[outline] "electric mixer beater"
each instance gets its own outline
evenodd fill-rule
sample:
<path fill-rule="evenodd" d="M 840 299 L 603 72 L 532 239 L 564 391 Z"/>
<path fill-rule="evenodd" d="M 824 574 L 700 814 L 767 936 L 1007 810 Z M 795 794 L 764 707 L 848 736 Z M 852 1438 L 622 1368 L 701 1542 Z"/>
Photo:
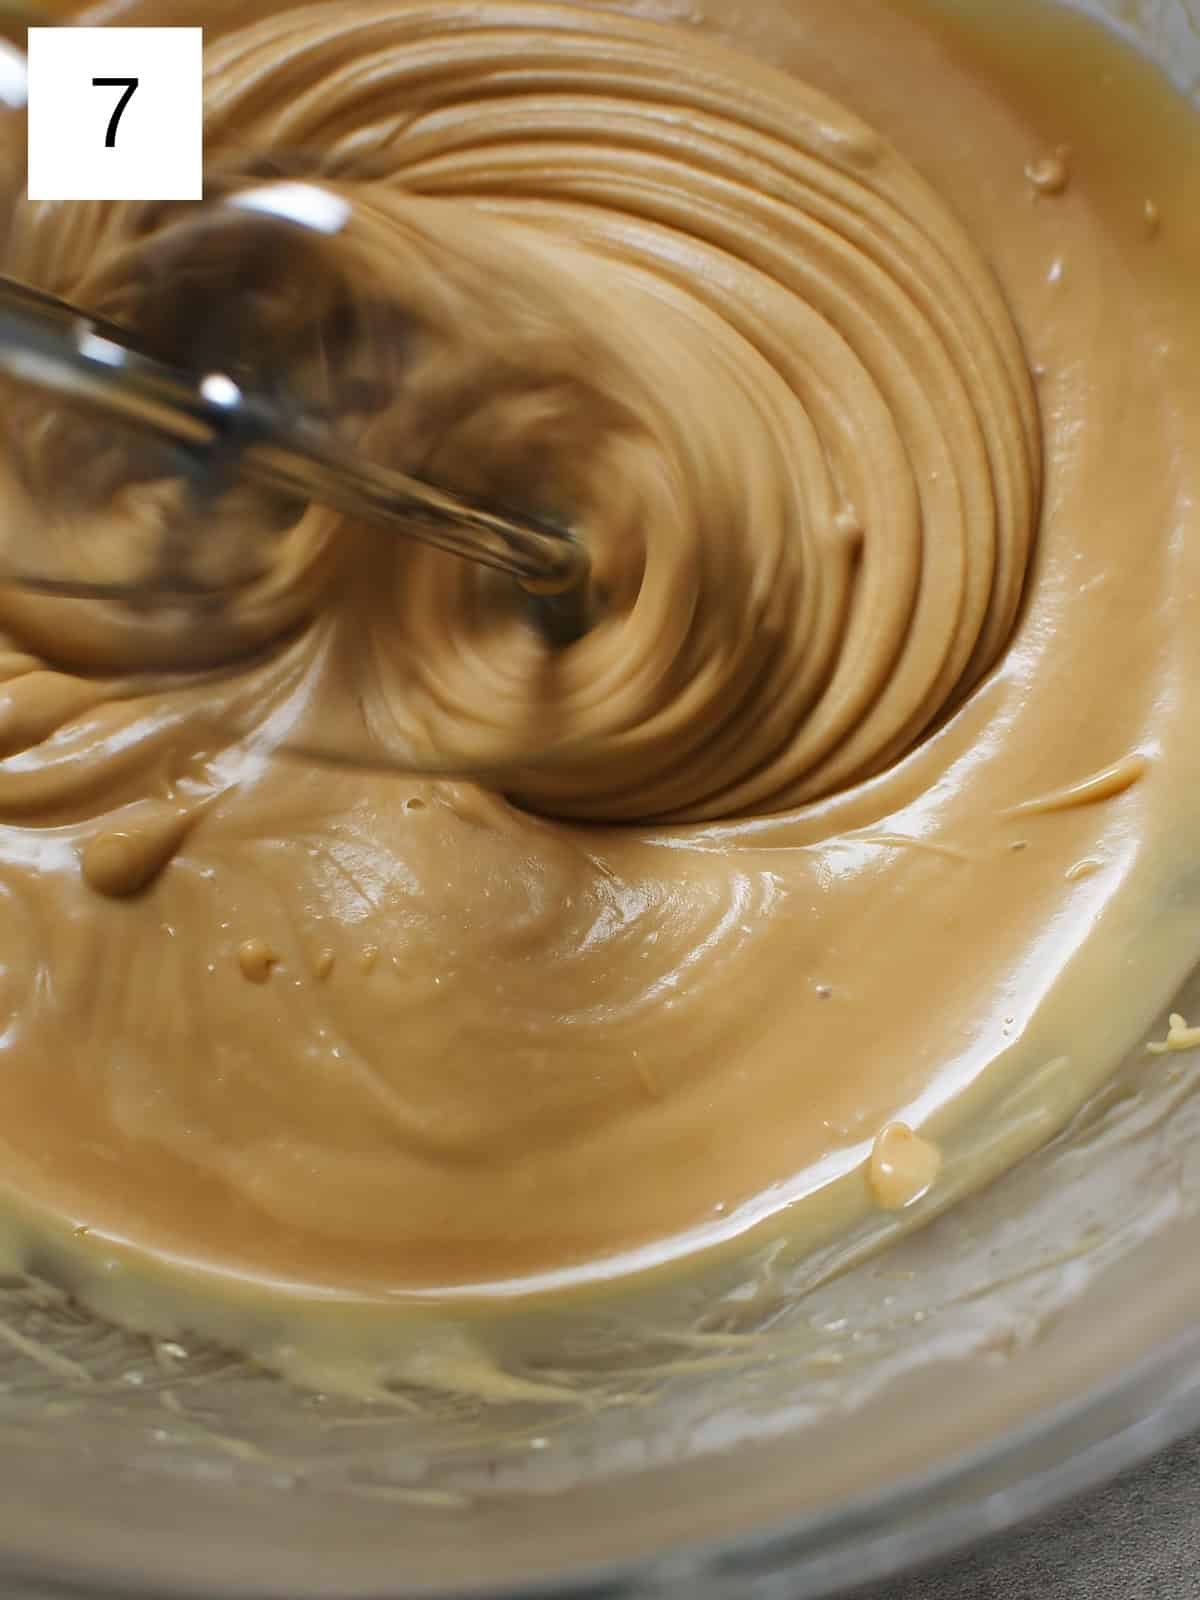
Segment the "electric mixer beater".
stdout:
<path fill-rule="evenodd" d="M 220 627 L 223 614 L 271 567 L 271 536 L 314 505 L 340 514 L 349 526 L 419 541 L 504 575 L 531 625 L 554 648 L 569 646 L 591 625 L 590 559 L 582 543 L 552 519 L 463 496 L 369 458 L 354 445 L 364 420 L 379 414 L 403 379 L 402 359 L 390 365 L 385 352 L 403 352 L 404 328 L 395 319 L 384 328 L 347 285 L 335 281 L 336 312 L 322 322 L 304 304 L 319 273 L 330 279 L 328 249 L 352 219 L 351 203 L 318 182 L 287 180 L 222 188 L 216 201 L 170 224 L 147 269 L 156 283 L 173 286 L 132 329 L 9 277 L 0 278 L 0 375 L 7 380 L 8 455 L 19 489 L 0 543 L 0 578 L 34 595 L 117 606 L 163 635 L 153 666 L 170 673 L 172 638 L 180 642 L 179 667 L 189 666 L 184 642 Z M 282 284 L 299 286 L 303 353 L 273 369 L 262 336 L 263 307 Z M 89 509 L 130 494 L 155 510 L 141 544 L 97 534 L 96 519 L 57 515 L 66 497 Z M 356 763 L 361 752 L 338 718 L 324 720 L 325 731 L 280 741 L 316 756 Z M 252 500 L 261 532 L 247 540 L 244 520 L 222 515 L 230 494 Z M 392 764 L 442 770 L 437 756 L 392 753 Z M 206 282 L 208 320 L 198 314 L 198 273 L 219 283 Z M 321 378 L 306 391 L 300 368 Z M 510 759 L 523 762 L 533 753 L 521 748 Z"/>
<path fill-rule="evenodd" d="M 216 483 L 233 477 L 328 506 L 360 521 L 414 538 L 510 575 L 526 591 L 536 620 L 553 643 L 569 644 L 587 629 L 588 556 L 583 546 L 570 534 L 538 519 L 488 508 L 389 468 L 336 454 L 310 419 L 290 416 L 268 397 L 247 391 L 225 371 L 188 372 L 156 357 L 129 331 L 9 278 L 0 279 L 0 371 L 175 447 L 195 495 L 202 499 Z M 281 228 L 334 236 L 345 224 L 351 208 L 337 196 L 314 185 L 290 181 L 237 194 L 227 203 L 231 213 Z M 16 563 L 13 576 L 29 587 L 73 597 L 122 598 L 146 603 L 156 594 L 179 596 L 195 586 L 173 582 L 169 566 L 135 583 L 24 570 Z"/>

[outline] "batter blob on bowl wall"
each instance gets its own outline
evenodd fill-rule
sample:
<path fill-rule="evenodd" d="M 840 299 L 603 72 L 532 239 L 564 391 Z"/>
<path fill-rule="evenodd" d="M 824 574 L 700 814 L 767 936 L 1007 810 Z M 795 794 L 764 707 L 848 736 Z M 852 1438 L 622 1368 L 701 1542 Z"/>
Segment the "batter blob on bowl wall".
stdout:
<path fill-rule="evenodd" d="M 114 609 L 1 590 L 0 839 L 7 1025 L 0 1045 L 0 1177 L 27 1242 L 52 1238 L 84 1295 L 120 1315 L 119 1294 L 88 1289 L 112 1265 L 212 1292 L 232 1286 L 363 1301 L 544 1290 L 627 1274 L 769 1226 L 816 1238 L 837 1214 L 937 1200 L 942 1151 L 1040 1072 L 1042 1109 L 1013 1135 L 1014 1154 L 1059 1126 L 1126 1049 L 1190 961 L 1159 919 L 1172 866 L 1195 852 L 1198 540 L 1196 226 L 1183 203 L 1199 142 L 1189 117 L 1119 45 L 1065 14 L 1033 56 L 934 5 L 713 6 L 683 27 L 583 5 L 393 1 L 283 10 L 207 26 L 207 159 L 317 152 L 310 174 L 354 203 L 344 265 L 367 294 L 391 297 L 417 329 L 406 383 L 373 439 L 398 464 L 486 497 L 530 483 L 590 541 L 603 608 L 592 632 L 557 654 L 466 564 L 307 512 L 282 536 L 280 562 L 192 664 L 237 669 L 151 696 L 138 688 L 153 642 Z M 473 783 L 312 765 L 220 735 L 230 706 L 278 719 L 348 684 L 389 725 L 470 763 L 514 728 L 541 731 L 545 759 L 504 774 L 503 793 Z M 145 314 L 147 256 L 179 208 L 85 203 L 19 208 L 8 270 L 110 315 Z"/>

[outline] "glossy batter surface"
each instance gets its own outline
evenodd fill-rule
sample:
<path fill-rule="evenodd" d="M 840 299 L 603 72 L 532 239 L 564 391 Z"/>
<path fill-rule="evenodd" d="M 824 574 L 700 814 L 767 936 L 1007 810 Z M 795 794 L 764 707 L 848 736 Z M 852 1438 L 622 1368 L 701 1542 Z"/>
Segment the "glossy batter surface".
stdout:
<path fill-rule="evenodd" d="M 586 640 L 557 657 L 479 574 L 451 558 L 397 547 L 314 510 L 280 535 L 280 563 L 196 649 L 197 666 L 280 641 L 224 680 L 142 697 L 124 676 L 164 652 L 142 621 L 5 590 L 0 804 L 6 1030 L 0 1043 L 0 1176 L 28 1214 L 77 1229 L 76 1248 L 357 1295 L 557 1282 L 664 1260 L 783 1212 L 788 1229 L 825 1226 L 832 1207 L 899 1206 L 937 1187 L 940 1151 L 1036 1078 L 1045 1088 L 1013 1139 L 1028 1146 L 1060 1124 L 1130 1043 L 1195 954 L 1159 935 L 1173 880 L 1196 861 L 1200 417 L 1196 122 L 1147 71 L 1077 18 L 1018 34 L 880 0 L 705 8 L 672 27 L 590 6 L 322 5 L 208 31 L 208 157 L 298 153 L 356 207 L 341 266 L 415 325 L 404 394 L 370 436 L 389 459 L 483 495 L 527 494 L 580 529 L 595 551 L 602 616 Z M 19 215 L 10 269 L 110 314 L 146 315 L 162 207 L 38 206 Z M 326 768 L 245 750 L 227 735 L 228 712 L 277 724 L 360 702 L 376 735 L 484 761 L 536 732 L 545 758 L 503 776 L 503 789 Z"/>

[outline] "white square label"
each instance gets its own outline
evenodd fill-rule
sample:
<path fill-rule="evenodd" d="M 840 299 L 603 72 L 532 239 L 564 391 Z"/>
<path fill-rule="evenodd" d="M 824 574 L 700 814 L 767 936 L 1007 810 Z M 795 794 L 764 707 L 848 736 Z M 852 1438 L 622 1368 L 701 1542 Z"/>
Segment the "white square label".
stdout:
<path fill-rule="evenodd" d="M 28 195 L 31 200 L 117 199 L 146 200 L 197 200 L 202 198 L 202 28 L 133 28 L 60 27 L 28 29 Z"/>

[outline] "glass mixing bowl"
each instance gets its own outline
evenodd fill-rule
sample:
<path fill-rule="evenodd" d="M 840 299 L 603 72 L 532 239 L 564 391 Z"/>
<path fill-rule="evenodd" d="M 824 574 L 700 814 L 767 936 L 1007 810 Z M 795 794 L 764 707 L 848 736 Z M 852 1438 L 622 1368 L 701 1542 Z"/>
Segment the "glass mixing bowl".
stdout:
<path fill-rule="evenodd" d="M 531 1329 L 514 1313 L 507 1333 L 519 1355 L 505 1389 L 475 1406 L 430 1382 L 371 1405 L 298 1391 L 216 1349 L 117 1333 L 25 1280 L 0 1282 L 0 1582 L 6 1594 L 276 1596 L 559 1595 L 591 1600 L 813 1596 L 884 1575 L 1042 1510 L 1200 1423 L 1200 1078 L 1186 1056 L 1153 1063 L 1139 1050 L 1093 1104 L 1039 1154 L 881 1254 L 865 1234 L 845 1241 L 838 1254 L 792 1263 L 770 1249 L 652 1302 L 575 1306 Z M 1095 5 L 1200 101 L 1200 0 L 1098 0 Z M 1200 976 L 1173 1003 L 1186 1014 L 1200 1012 Z"/>

